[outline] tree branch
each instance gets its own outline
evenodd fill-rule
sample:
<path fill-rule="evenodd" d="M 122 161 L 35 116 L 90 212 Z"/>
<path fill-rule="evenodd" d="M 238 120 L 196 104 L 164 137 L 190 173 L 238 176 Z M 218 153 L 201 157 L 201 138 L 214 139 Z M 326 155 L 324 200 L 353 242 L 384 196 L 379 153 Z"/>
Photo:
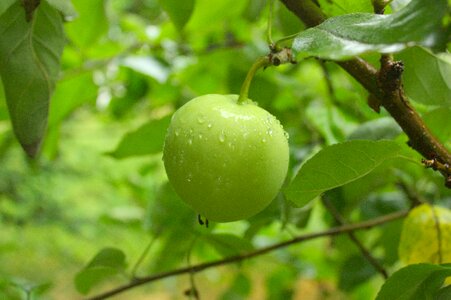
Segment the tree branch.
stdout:
<path fill-rule="evenodd" d="M 408 211 L 401 211 L 359 223 L 340 226 L 336 227 L 320 232 L 301 235 L 290 240 L 255 250 L 251 252 L 214 261 L 178 269 L 149 276 L 136 278 L 132 282 L 95 296 L 85 299 L 88 300 L 101 300 L 124 292 L 138 286 L 170 277 L 172 277 L 184 274 L 192 274 L 206 270 L 211 268 L 234 263 L 260 256 L 273 251 L 306 241 L 322 237 L 332 236 L 370 228 L 389 222 L 405 217 L 408 213 Z"/>
<path fill-rule="evenodd" d="M 434 159 L 445 165 L 451 165 L 451 154 L 445 147 L 432 133 L 427 127 L 419 115 L 410 104 L 405 94 L 401 83 L 402 65 L 398 62 L 390 62 L 387 60 L 381 60 L 381 70 L 378 71 L 366 61 L 358 57 L 350 60 L 340 62 L 336 62 L 360 83 L 371 95 L 372 99 L 375 99 L 379 105 L 385 108 L 401 127 L 409 139 L 409 145 L 427 159 Z M 326 17 L 317 5 L 310 0 L 281 0 L 286 6 L 290 10 L 302 21 L 309 27 L 318 25 L 324 21 Z M 445 178 L 445 185 L 451 189 L 451 173 L 446 170 L 439 170 Z M 374 109 L 374 104 L 370 106 Z"/>
<path fill-rule="evenodd" d="M 387 272 L 384 268 L 379 262 L 366 248 L 353 232 L 347 232 L 350 239 L 357 247 L 369 263 L 373 266 L 376 271 L 380 273 L 385 280 L 389 277 Z M 326 208 L 334 218 L 339 225 L 343 225 L 348 224 L 344 218 L 332 204 L 326 196 L 323 196 L 322 201 Z"/>

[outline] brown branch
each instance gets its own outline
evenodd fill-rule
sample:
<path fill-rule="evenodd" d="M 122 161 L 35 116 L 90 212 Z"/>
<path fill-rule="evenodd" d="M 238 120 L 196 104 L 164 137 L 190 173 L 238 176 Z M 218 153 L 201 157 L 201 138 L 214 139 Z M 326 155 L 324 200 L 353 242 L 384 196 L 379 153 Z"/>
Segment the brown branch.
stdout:
<path fill-rule="evenodd" d="M 362 254 L 373 267 L 376 271 L 380 273 L 384 279 L 388 279 L 388 273 L 375 257 L 371 254 L 357 237 L 354 232 L 348 232 L 348 236 L 353 243 L 355 244 Z M 343 217 L 332 204 L 326 196 L 323 196 L 322 201 L 327 210 L 328 210 L 335 220 L 339 225 L 346 225 L 347 223 Z"/>
<path fill-rule="evenodd" d="M 372 99 L 376 99 L 380 105 L 385 108 L 401 127 L 409 139 L 409 145 L 427 159 L 434 159 L 444 164 L 451 165 L 451 154 L 445 147 L 432 133 L 427 127 L 419 115 L 411 105 L 405 95 L 401 82 L 402 69 L 399 62 L 391 62 L 385 58 L 381 63 L 381 70 L 377 71 L 374 67 L 364 60 L 358 57 L 350 60 L 340 62 L 336 62 L 360 83 L 373 96 Z M 281 0 L 286 6 L 290 10 L 302 21 L 309 27 L 316 26 L 323 22 L 326 18 L 322 11 L 310 0 Z M 440 171 L 445 178 L 445 185 L 451 189 L 451 172 Z M 371 107 L 375 107 L 373 103 Z"/>
<path fill-rule="evenodd" d="M 137 278 L 129 283 L 98 295 L 85 299 L 88 300 L 101 300 L 124 292 L 138 286 L 170 277 L 172 277 L 184 274 L 191 274 L 203 271 L 215 267 L 239 262 L 263 255 L 272 251 L 283 248 L 306 241 L 322 237 L 332 236 L 370 228 L 389 222 L 405 217 L 408 213 L 408 211 L 401 211 L 359 223 L 339 226 L 320 232 L 312 233 L 301 235 L 290 240 L 259 249 L 251 252 L 214 261 L 191 266 L 157 274 L 149 276 Z"/>

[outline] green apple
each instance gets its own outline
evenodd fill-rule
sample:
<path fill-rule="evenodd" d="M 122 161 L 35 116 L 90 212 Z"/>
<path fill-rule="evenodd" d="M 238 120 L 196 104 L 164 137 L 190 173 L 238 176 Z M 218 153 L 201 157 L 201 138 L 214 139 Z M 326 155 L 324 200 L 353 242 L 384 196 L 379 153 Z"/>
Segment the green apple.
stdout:
<path fill-rule="evenodd" d="M 174 113 L 166 136 L 163 154 L 164 165 L 170 182 L 179 196 L 198 213 L 209 220 L 219 222 L 228 222 L 248 218 L 263 210 L 274 199 L 281 187 L 287 174 L 289 159 L 288 137 L 279 121 L 272 115 L 249 100 L 238 102 L 238 95 L 222 95 L 212 94 L 198 97 L 188 102 Z"/>

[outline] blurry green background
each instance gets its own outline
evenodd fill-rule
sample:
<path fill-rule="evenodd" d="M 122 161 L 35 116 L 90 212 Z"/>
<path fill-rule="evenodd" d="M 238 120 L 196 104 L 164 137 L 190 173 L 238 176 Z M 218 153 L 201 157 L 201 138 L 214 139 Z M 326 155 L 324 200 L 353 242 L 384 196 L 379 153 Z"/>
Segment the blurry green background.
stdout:
<path fill-rule="evenodd" d="M 52 99 L 48 132 L 40 159 L 32 162 L 25 157 L 13 136 L 4 99 L 0 99 L 0 299 L 25 299 L 25 290 L 34 288 L 33 299 L 78 299 L 82 296 L 75 290 L 74 277 L 103 247 L 118 247 L 126 256 L 127 269 L 92 289 L 93 293 L 108 289 L 125 282 L 142 252 L 151 243 L 150 251 L 138 269 L 137 276 L 165 271 L 187 265 L 188 254 L 192 263 L 208 261 L 285 240 L 301 233 L 321 230 L 336 225 L 319 200 L 304 208 L 294 208 L 280 195 L 268 209 L 251 219 L 227 224 L 212 224 L 208 229 L 197 224 L 197 216 L 179 200 L 168 184 L 161 159 L 161 143 L 169 116 L 182 104 L 194 97 L 210 93 L 238 93 L 247 70 L 258 57 L 268 52 L 266 41 L 267 10 L 264 1 L 205 0 L 197 0 L 190 18 L 181 30 L 184 20 L 170 15 L 171 9 L 154 0 L 73 0 L 78 17 L 65 24 L 67 43 L 63 56 L 61 76 Z M 298 169 L 300 163 L 324 146 L 352 139 L 395 139 L 403 143 L 407 140 L 385 111 L 377 115 L 366 104 L 367 92 L 334 64 L 308 59 L 294 65 L 271 68 L 259 72 L 251 87 L 250 98 L 277 116 L 290 136 L 291 163 L 290 176 Z M 240 264 L 210 269 L 195 276 L 196 285 L 203 299 L 372 299 L 383 281 L 346 236 L 304 242 Z M 371 175 L 325 194 L 349 220 L 360 221 L 409 207 L 406 189 L 433 202 L 451 207 L 451 193 L 443 187 L 441 176 L 416 164 L 392 164 L 383 165 Z M 402 222 L 398 221 L 356 235 L 389 270 L 399 267 L 397 245 Z M 188 275 L 137 288 L 113 299 L 182 299 L 190 285 Z M 451 117 L 450 107 L 434 107 L 414 104 L 440 139 L 450 148 L 450 126 L 443 126 Z M 274 15 L 273 34 L 276 39 L 299 31 L 304 27 L 282 4 L 276 3 Z M 345 6 L 325 3 L 325 9 L 330 15 L 372 10 L 371 5 L 352 4 Z M 420 157 L 406 146 L 405 154 L 419 161 Z M 377 62 L 377 55 L 367 55 L 368 60 Z"/>

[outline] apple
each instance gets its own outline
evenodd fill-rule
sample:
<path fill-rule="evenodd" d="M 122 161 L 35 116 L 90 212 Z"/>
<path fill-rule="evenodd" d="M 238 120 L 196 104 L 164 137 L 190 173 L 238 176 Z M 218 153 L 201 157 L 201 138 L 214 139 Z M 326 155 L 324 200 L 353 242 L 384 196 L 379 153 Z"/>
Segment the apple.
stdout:
<path fill-rule="evenodd" d="M 219 222 L 229 222 L 248 218 L 263 210 L 275 198 L 283 183 L 287 173 L 289 158 L 288 136 L 279 121 L 268 112 L 249 99 L 238 103 L 238 95 L 226 95 L 210 94 L 195 98 L 184 105 L 174 113 L 166 135 L 163 153 L 163 160 L 168 178 L 178 195 L 197 212 L 209 220 Z"/>

